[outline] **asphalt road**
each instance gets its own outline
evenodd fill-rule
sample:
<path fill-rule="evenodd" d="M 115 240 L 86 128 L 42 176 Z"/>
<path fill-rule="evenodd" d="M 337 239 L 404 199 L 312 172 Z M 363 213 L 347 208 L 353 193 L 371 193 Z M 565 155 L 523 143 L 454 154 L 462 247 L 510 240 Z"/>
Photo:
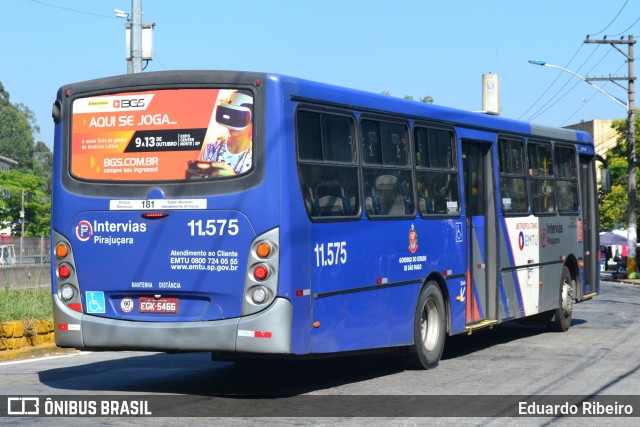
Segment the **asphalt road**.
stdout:
<path fill-rule="evenodd" d="M 72 396 L 159 396 L 167 405 L 175 394 L 190 408 L 174 408 L 177 415 L 204 415 L 212 417 L 211 406 L 228 404 L 220 414 L 237 417 L 233 424 L 260 425 L 304 424 L 409 425 L 428 423 L 436 425 L 637 425 L 638 418 L 584 418 L 558 417 L 534 418 L 417 418 L 424 414 L 426 405 L 435 405 L 438 401 L 422 400 L 424 396 L 445 396 L 448 401 L 457 401 L 461 407 L 478 402 L 488 405 L 501 402 L 481 397 L 488 395 L 515 396 L 568 395 L 591 396 L 617 396 L 640 395 L 640 286 L 604 282 L 599 297 L 575 306 L 571 329 L 565 333 L 548 333 L 544 327 L 506 323 L 493 328 L 447 339 L 441 365 L 430 371 L 405 371 L 390 354 L 294 362 L 269 361 L 256 364 L 212 361 L 207 353 L 172 354 L 127 352 L 90 352 L 26 361 L 0 364 L 0 395 L 17 396 L 31 395 L 52 396 L 57 399 Z M 131 418 L 91 418 L 89 424 L 131 425 Z M 51 420 L 44 418 L 23 419 L 0 417 L 0 424 L 28 421 L 28 425 L 49 425 Z M 202 423 L 203 419 L 162 418 L 162 424 Z M 135 424 L 153 425 L 158 423 L 158 418 L 135 418 Z M 206 424 L 227 425 L 228 418 L 211 418 Z M 393 418 L 363 418 L 368 415 L 385 416 L 385 401 Z M 66 425 L 87 425 L 79 418 L 73 418 Z M 313 418 L 280 418 L 276 416 L 313 416 Z M 276 409 L 264 412 L 259 409 L 266 404 Z M 634 416 L 640 416 L 640 403 L 634 408 Z M 251 418 L 256 413 L 269 416 L 261 419 Z M 409 401 L 423 409 L 412 411 Z M 299 410 L 298 405 L 310 405 L 307 409 Z"/>

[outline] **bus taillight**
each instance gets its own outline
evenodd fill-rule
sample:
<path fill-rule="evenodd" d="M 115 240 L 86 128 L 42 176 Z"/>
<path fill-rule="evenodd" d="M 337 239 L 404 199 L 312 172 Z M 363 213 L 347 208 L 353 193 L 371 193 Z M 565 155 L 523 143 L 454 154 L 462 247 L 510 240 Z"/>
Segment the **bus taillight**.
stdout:
<path fill-rule="evenodd" d="M 268 266 L 264 264 L 260 264 L 255 267 L 253 273 L 254 277 L 257 281 L 261 281 L 265 280 L 268 276 L 269 274 L 269 270 Z"/>
<path fill-rule="evenodd" d="M 61 264 L 58 269 L 58 273 L 59 277 L 63 279 L 67 279 L 71 276 L 72 272 L 72 269 L 70 265 L 66 264 Z"/>
<path fill-rule="evenodd" d="M 268 231 L 257 236 L 252 243 L 248 255 L 244 288 L 244 293 L 242 315 L 244 316 L 256 313 L 262 310 L 273 302 L 278 295 L 279 243 L 279 229 L 275 228 Z"/>
<path fill-rule="evenodd" d="M 62 243 L 58 243 L 55 249 L 56 256 L 61 259 L 65 258 L 69 253 L 69 248 L 66 244 Z"/>
<path fill-rule="evenodd" d="M 269 257 L 271 254 L 272 250 L 272 246 L 269 242 L 265 241 L 259 243 L 256 247 L 256 253 L 259 257 L 264 259 Z"/>

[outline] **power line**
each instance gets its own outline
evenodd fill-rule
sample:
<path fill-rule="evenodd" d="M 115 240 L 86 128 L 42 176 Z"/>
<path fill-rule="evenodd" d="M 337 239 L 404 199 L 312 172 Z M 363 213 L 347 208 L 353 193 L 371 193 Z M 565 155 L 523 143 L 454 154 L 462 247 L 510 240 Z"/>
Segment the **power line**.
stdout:
<path fill-rule="evenodd" d="M 577 114 L 584 108 L 584 105 L 580 107 L 572 114 L 560 124 L 561 128 L 563 126 Z M 588 103 L 600 92 L 595 92 L 584 102 Z M 624 63 L 613 73 L 615 74 L 626 64 Z M 603 88 L 609 83 L 608 81 L 601 85 L 601 88 Z"/>
<path fill-rule="evenodd" d="M 518 120 L 520 120 L 539 102 L 553 86 L 560 77 L 562 73 L 558 73 L 556 77 L 553 81 L 547 88 L 540 96 L 537 100 L 533 102 L 529 108 L 518 117 Z M 572 57 L 565 66 L 566 69 L 577 55 L 584 45 L 585 44 L 581 44 Z"/>
<path fill-rule="evenodd" d="M 538 104 L 555 84 L 563 73 L 559 71 L 556 77 L 538 98 L 531 105 L 517 120 L 521 120 L 536 104 Z M 538 116 L 548 109 L 544 109 L 562 90 L 568 84 L 568 80 L 548 101 L 533 114 L 530 116 L 529 121 Z M 629 0 L 626 0 L 618 12 L 605 28 L 598 32 L 591 35 L 597 35 L 602 33 L 608 29 L 617 19 L 625 8 Z M 569 66 L 580 50 L 585 45 L 581 43 L 581 45 L 564 67 L 565 68 L 569 68 Z M 635 26 L 640 19 L 639 17 L 630 27 L 623 31 L 623 33 Z M 585 61 L 575 72 L 579 72 L 582 67 L 588 61 Z M 586 59 L 589 60 L 593 53 Z M 551 105 L 555 105 L 556 101 Z M 543 110 L 540 114 L 537 113 Z"/>
<path fill-rule="evenodd" d="M 155 52 L 154 52 L 153 56 L 155 60 L 159 63 L 162 68 L 162 69 L 166 71 L 167 69 L 162 62 Z"/>
<path fill-rule="evenodd" d="M 117 17 L 108 15 L 99 14 L 88 12 L 78 10 L 64 7 L 47 3 L 42 1 L 34 0 L 30 0 L 31 2 L 46 6 L 63 10 L 71 12 L 99 17 L 113 19 L 118 19 Z"/>
<path fill-rule="evenodd" d="M 570 82 L 571 78 L 569 78 L 566 82 L 550 100 L 533 115 L 526 121 L 531 121 L 538 117 L 542 114 L 547 111 L 570 93 L 580 82 L 579 79 L 575 84 L 559 97 L 559 98 L 546 108 L 545 108 L 563 88 Z M 602 58 L 598 61 L 588 70 L 586 74 L 588 74 L 606 58 L 611 52 L 609 49 Z M 578 70 L 583 67 L 592 55 L 590 55 L 584 62 Z M 597 50 L 595 48 L 594 52 Z"/>
<path fill-rule="evenodd" d="M 622 6 L 619 11 L 609 24 L 602 30 L 596 33 L 590 34 L 593 35 L 598 35 L 602 33 L 608 29 L 619 16 L 623 10 L 626 6 L 629 0 L 626 0 L 624 4 Z"/>
<path fill-rule="evenodd" d="M 526 121 L 531 121 L 538 117 L 542 114 L 548 110 L 572 91 L 576 87 L 578 82 L 567 91 L 563 94 L 556 100 L 554 100 L 571 81 L 571 77 L 567 77 L 566 81 L 547 102 L 543 105 L 534 113 Z M 585 60 L 576 71 L 576 73 L 580 71 L 596 52 L 597 48 L 592 51 L 592 52 Z M 611 51 L 607 51 L 607 53 L 593 66 L 589 72 L 603 60 Z M 559 70 L 559 75 L 563 73 L 563 71 Z"/>
<path fill-rule="evenodd" d="M 611 35 L 612 36 L 617 36 L 625 34 L 626 32 L 632 28 L 640 21 L 640 17 L 638 17 L 634 23 L 626 29 L 621 32 L 620 33 Z"/>
<path fill-rule="evenodd" d="M 584 105 L 582 106 L 581 106 L 575 111 L 566 119 L 560 124 L 560 127 L 562 127 L 585 107 L 585 105 Z M 587 99 L 586 97 L 583 101 L 583 103 L 588 104 L 595 96 L 598 92 L 597 92 Z M 585 119 L 586 121 L 586 116 Z"/>

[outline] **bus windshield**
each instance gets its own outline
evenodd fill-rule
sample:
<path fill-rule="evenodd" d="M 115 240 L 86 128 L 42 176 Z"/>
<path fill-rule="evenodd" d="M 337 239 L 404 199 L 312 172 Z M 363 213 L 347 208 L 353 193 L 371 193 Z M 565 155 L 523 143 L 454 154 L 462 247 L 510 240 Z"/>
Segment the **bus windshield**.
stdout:
<path fill-rule="evenodd" d="M 87 181 L 172 181 L 226 177 L 247 173 L 252 168 L 253 95 L 250 91 L 231 89 L 176 89 L 133 92 L 79 98 L 73 101 L 71 141 L 71 173 L 74 178 Z"/>

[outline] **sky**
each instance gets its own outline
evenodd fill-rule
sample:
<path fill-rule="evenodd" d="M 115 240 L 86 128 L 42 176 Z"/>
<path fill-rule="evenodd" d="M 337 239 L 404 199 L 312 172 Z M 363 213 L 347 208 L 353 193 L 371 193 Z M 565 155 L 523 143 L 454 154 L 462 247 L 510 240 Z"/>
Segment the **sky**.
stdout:
<path fill-rule="evenodd" d="M 551 126 L 566 126 L 588 120 L 626 118 L 626 110 L 580 79 L 556 69 L 528 64 L 529 59 L 540 59 L 587 77 L 627 77 L 626 57 L 609 45 L 583 43 L 588 34 L 590 39 L 640 37 L 640 0 L 278 0 L 262 1 L 180 0 L 142 0 L 143 22 L 155 22 L 153 55 L 144 72 L 171 70 L 237 70 L 278 73 L 378 93 L 388 91 L 393 96 L 433 97 L 435 104 L 471 111 L 482 109 L 482 74 L 499 74 L 500 116 Z M 13 103 L 23 103 L 34 112 L 41 131 L 35 138 L 53 148 L 53 125 L 50 110 L 60 85 L 126 73 L 124 19 L 115 17 L 114 9 L 131 11 L 131 0 L 6 0 L 2 2 L 2 24 L 0 30 L 0 80 Z M 607 81 L 593 83 L 617 98 L 627 101 L 627 90 Z M 618 46 L 626 53 L 627 45 Z"/>

